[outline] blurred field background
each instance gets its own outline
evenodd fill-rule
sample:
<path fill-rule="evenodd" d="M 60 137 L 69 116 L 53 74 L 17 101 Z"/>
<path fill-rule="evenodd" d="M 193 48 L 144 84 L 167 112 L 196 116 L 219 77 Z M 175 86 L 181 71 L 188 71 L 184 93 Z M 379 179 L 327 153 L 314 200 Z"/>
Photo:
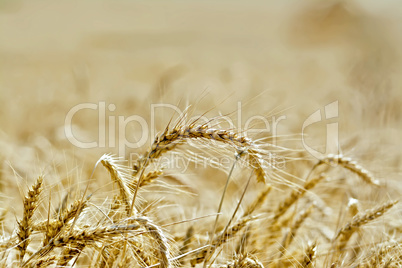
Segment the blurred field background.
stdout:
<path fill-rule="evenodd" d="M 67 140 L 64 131 L 65 117 L 71 108 L 79 104 L 104 102 L 115 105 L 115 111 L 108 111 L 107 116 L 125 116 L 138 115 L 151 122 L 151 104 L 166 103 L 175 105 L 183 110 L 190 104 L 194 116 L 208 111 L 207 118 L 228 113 L 237 125 L 238 102 L 241 102 L 242 122 L 254 115 L 286 117 L 279 125 L 277 134 L 285 138 L 282 145 L 292 149 L 302 149 L 300 137 L 303 123 L 310 114 L 332 102 L 339 101 L 339 140 L 342 153 L 356 160 L 387 185 L 387 189 L 360 191 L 358 178 L 344 185 L 343 179 L 331 189 L 344 204 L 349 197 L 362 197 L 365 207 L 371 207 L 381 201 L 398 198 L 401 192 L 402 158 L 402 48 L 402 5 L 397 1 L 282 1 L 202 1 L 26 1 L 0 0 L 0 165 L 1 209 L 7 212 L 3 233 L 10 233 L 15 227 L 15 218 L 22 214 L 21 196 L 40 174 L 45 174 L 46 187 L 55 195 L 53 202 L 61 200 L 66 189 L 73 188 L 88 179 L 94 165 L 103 153 L 119 154 L 116 146 L 88 149 L 77 148 Z M 166 197 L 173 205 L 162 212 L 160 218 L 166 222 L 175 210 L 177 218 L 188 218 L 215 212 L 228 171 L 210 167 L 199 169 L 192 167 L 189 171 L 170 170 L 164 180 L 167 184 L 181 182 L 194 196 L 186 194 L 185 201 L 178 199 L 178 193 Z M 81 141 L 97 141 L 99 129 L 98 112 L 88 110 L 73 118 L 74 132 Z M 310 146 L 322 149 L 325 145 L 325 121 L 308 130 Z M 162 131 L 170 120 L 172 112 L 158 112 L 155 123 L 157 131 Z M 111 184 L 105 171 L 98 171 L 91 190 L 103 189 L 100 185 Z M 131 141 L 139 140 L 143 132 L 133 123 L 126 128 L 125 136 Z M 299 170 L 289 163 L 287 171 L 303 179 L 309 170 L 305 165 Z M 238 196 L 243 184 L 239 176 L 229 190 Z M 126 151 L 125 159 L 133 152 L 143 152 L 153 140 L 149 133 L 148 143 L 140 149 Z M 400 208 L 392 217 L 400 224 Z M 333 199 L 332 194 L 322 186 L 328 200 Z M 305 163 L 315 159 L 304 153 Z M 251 191 L 256 191 L 260 186 L 254 185 Z M 236 206 L 228 201 L 228 208 Z"/>

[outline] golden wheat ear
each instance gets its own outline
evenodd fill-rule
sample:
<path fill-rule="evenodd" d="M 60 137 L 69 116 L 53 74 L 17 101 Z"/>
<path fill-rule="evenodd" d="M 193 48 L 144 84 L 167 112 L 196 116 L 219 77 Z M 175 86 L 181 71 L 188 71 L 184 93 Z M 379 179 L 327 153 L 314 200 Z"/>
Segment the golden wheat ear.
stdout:
<path fill-rule="evenodd" d="M 24 207 L 23 216 L 22 220 L 17 222 L 18 224 L 18 229 L 17 233 L 18 241 L 17 249 L 19 250 L 19 258 L 21 262 L 22 262 L 28 246 L 30 242 L 30 236 L 32 231 L 33 225 L 32 218 L 34 213 L 38 206 L 40 194 L 42 190 L 43 177 L 39 177 L 36 181 L 32 188 L 28 192 L 27 196 L 24 197 Z"/>
<path fill-rule="evenodd" d="M 260 208 L 267 198 L 268 194 L 271 192 L 272 188 L 272 186 L 268 185 L 259 193 L 257 197 L 251 204 L 247 206 L 243 213 L 242 217 L 245 217 L 250 215 L 256 210 Z"/>
<path fill-rule="evenodd" d="M 65 232 L 50 240 L 48 244 L 38 249 L 35 253 L 31 255 L 29 259 L 22 264 L 23 267 L 34 262 L 34 258 L 43 258 L 53 251 L 57 248 L 62 248 L 64 249 L 61 256 L 58 260 L 60 263 L 64 263 L 69 260 L 81 251 L 86 247 L 93 246 L 99 242 L 107 243 L 113 240 L 114 238 L 123 234 L 127 234 L 140 228 L 140 225 L 136 224 L 126 224 L 122 225 L 101 226 L 84 229 L 76 229 L 71 232 Z"/>
<path fill-rule="evenodd" d="M 39 258 L 35 263 L 34 261 L 30 267 L 40 268 L 44 267 L 48 267 L 54 263 L 57 259 L 57 256 L 54 255 L 50 256 Z"/>
<path fill-rule="evenodd" d="M 73 220 L 76 216 L 84 210 L 87 205 L 87 200 L 84 200 L 84 204 L 83 202 L 82 206 L 80 200 L 75 200 L 68 209 L 61 211 L 56 219 L 50 221 L 46 221 L 37 225 L 36 229 L 44 231 L 45 235 L 43 242 L 43 246 L 47 245 L 51 239 L 58 235 L 61 231 L 67 227 L 69 222 Z"/>
<path fill-rule="evenodd" d="M 303 197 L 306 192 L 314 188 L 318 183 L 326 178 L 324 174 L 321 174 L 321 175 L 310 180 L 306 182 L 305 182 L 304 186 L 300 189 L 294 189 L 288 197 L 283 201 L 279 204 L 274 213 L 273 219 L 272 220 L 273 224 L 272 225 L 277 222 L 280 217 L 286 213 L 290 207 L 302 197 Z"/>
<path fill-rule="evenodd" d="M 308 246 L 304 252 L 304 257 L 302 261 L 300 263 L 300 267 L 305 268 L 309 268 L 314 267 L 314 263 L 316 256 L 317 247 L 317 243 L 315 241 Z"/>
<path fill-rule="evenodd" d="M 343 155 L 335 155 L 329 154 L 331 155 L 328 155 L 317 163 L 316 166 L 323 164 L 332 165 L 339 165 L 344 168 L 356 174 L 365 182 L 372 185 L 376 186 L 380 186 L 380 181 L 374 178 L 374 176 L 367 170 L 361 166 L 355 161 L 348 157 L 344 157 Z"/>
<path fill-rule="evenodd" d="M 164 173 L 163 172 L 162 170 L 153 170 L 144 175 L 140 185 L 137 187 L 141 187 L 146 186 L 150 184 L 160 176 Z M 133 192 L 134 189 L 136 189 L 138 182 L 138 178 L 131 180 L 129 184 L 129 189 Z"/>
<path fill-rule="evenodd" d="M 138 179 L 141 184 L 143 173 L 146 167 L 153 161 L 158 158 L 163 154 L 174 149 L 179 145 L 190 139 L 209 140 L 223 143 L 236 148 L 236 149 L 243 148 L 243 150 L 248 156 L 248 164 L 254 169 L 258 182 L 265 182 L 267 176 L 263 164 L 260 151 L 255 143 L 247 137 L 239 135 L 229 130 L 222 130 L 211 128 L 205 125 L 196 125 L 193 123 L 188 125 L 178 125 L 170 131 L 167 127 L 161 135 L 156 137 L 154 142 L 149 150 L 133 165 L 134 175 L 141 174 Z"/>
<path fill-rule="evenodd" d="M 346 245 L 350 239 L 351 236 L 360 228 L 364 225 L 380 217 L 395 205 L 399 201 L 390 201 L 382 205 L 373 209 L 365 211 L 363 214 L 359 214 L 353 217 L 353 219 L 345 224 L 342 228 L 340 228 L 334 238 L 337 243 L 336 248 L 339 253 Z"/>
<path fill-rule="evenodd" d="M 290 227 L 289 231 L 285 234 L 282 240 L 282 242 L 279 249 L 280 254 L 280 258 L 282 257 L 287 249 L 290 245 L 297 234 L 297 232 L 301 225 L 302 225 L 306 218 L 308 218 L 312 211 L 313 206 L 310 206 L 309 208 L 299 213 L 299 214 L 294 222 Z"/>

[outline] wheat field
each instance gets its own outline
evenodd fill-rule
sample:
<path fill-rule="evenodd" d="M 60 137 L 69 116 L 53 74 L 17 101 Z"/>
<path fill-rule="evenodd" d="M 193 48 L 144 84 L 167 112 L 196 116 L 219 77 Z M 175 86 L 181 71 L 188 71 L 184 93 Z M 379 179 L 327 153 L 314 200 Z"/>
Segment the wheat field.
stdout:
<path fill-rule="evenodd" d="M 194 267 L 241 268 L 282 267 L 402 267 L 402 220 L 400 198 L 402 191 L 402 34 L 400 30 L 402 7 L 397 1 L 232 1 L 35 1 L 1 0 L 0 8 L 0 266 L 5 267 Z"/>

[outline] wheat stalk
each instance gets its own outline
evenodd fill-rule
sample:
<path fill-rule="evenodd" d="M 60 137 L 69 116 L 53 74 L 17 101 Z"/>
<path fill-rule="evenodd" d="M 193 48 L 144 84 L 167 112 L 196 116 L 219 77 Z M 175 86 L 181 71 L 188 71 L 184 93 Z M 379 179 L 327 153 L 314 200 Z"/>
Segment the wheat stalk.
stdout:
<path fill-rule="evenodd" d="M 135 221 L 142 225 L 147 231 L 150 236 L 154 239 L 156 243 L 158 248 L 160 268 L 167 268 L 171 267 L 170 261 L 169 258 L 169 245 L 167 240 L 161 228 L 149 219 L 145 217 L 139 217 L 141 218 L 136 218 Z"/>
<path fill-rule="evenodd" d="M 118 185 L 120 192 L 120 196 L 126 206 L 126 210 L 128 214 L 129 213 L 131 205 L 131 200 L 132 198 L 131 193 L 129 189 L 126 184 L 129 180 L 128 178 L 129 176 L 127 170 L 122 166 L 118 164 L 116 159 L 110 155 L 106 154 L 105 154 L 99 160 L 103 165 L 109 172 L 112 180 L 114 182 Z"/>

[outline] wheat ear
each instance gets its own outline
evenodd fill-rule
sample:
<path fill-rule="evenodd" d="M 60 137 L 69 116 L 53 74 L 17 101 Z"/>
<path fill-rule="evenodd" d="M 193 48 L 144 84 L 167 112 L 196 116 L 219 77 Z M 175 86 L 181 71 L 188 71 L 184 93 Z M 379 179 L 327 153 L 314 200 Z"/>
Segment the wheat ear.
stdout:
<path fill-rule="evenodd" d="M 195 227 L 191 226 L 187 229 L 184 239 L 183 244 L 180 249 L 180 254 L 185 254 L 188 250 L 194 238 L 194 228 Z M 181 264 L 183 265 L 185 263 L 184 260 L 181 260 Z"/>
<path fill-rule="evenodd" d="M 61 256 L 58 258 L 57 267 L 63 267 L 67 265 L 70 260 L 71 260 L 77 255 L 84 249 L 86 245 L 84 243 L 80 243 L 78 242 L 66 247 L 65 247 L 61 253 Z"/>
<path fill-rule="evenodd" d="M 68 223 L 70 221 L 76 216 L 80 209 L 80 213 L 86 207 L 87 203 L 85 200 L 83 204 L 82 203 L 81 210 L 80 207 L 80 200 L 76 200 L 73 204 L 71 204 L 69 208 L 65 211 L 61 211 L 58 216 L 58 219 L 52 221 L 48 223 L 47 222 L 40 225 L 46 224 L 46 230 L 45 237 L 43 241 L 43 246 L 47 245 L 52 238 L 58 235 L 61 231 Z"/>
<path fill-rule="evenodd" d="M 298 200 L 302 197 L 303 197 L 305 193 L 313 188 L 321 181 L 326 177 L 323 174 L 318 177 L 312 179 L 306 182 L 302 188 L 293 190 L 289 196 L 282 202 L 281 202 L 277 208 L 274 213 L 273 220 L 272 218 L 273 223 L 276 223 L 279 218 Z"/>
<path fill-rule="evenodd" d="M 35 268 L 48 267 L 58 258 L 54 255 L 50 256 L 49 256 L 38 259 L 37 261 L 32 263 L 29 267 L 31 268 Z"/>
<path fill-rule="evenodd" d="M 268 234 L 265 240 L 265 244 L 271 245 L 276 237 L 280 234 L 280 230 L 287 225 L 282 222 L 282 224 L 278 223 L 278 220 L 288 211 L 290 207 L 302 197 L 303 197 L 306 192 L 312 189 L 321 181 L 326 177 L 322 174 L 318 177 L 316 177 L 306 182 L 305 182 L 304 186 L 300 189 L 295 189 L 281 202 L 279 204 L 275 210 L 274 210 L 272 218 L 270 220 L 270 224 L 268 228 Z"/>
<path fill-rule="evenodd" d="M 56 237 L 51 239 L 47 245 L 42 247 L 37 251 L 22 265 L 23 267 L 29 264 L 35 256 L 43 257 L 50 253 L 54 248 L 58 248 L 63 247 L 68 245 L 72 246 L 81 244 L 85 246 L 89 246 L 101 240 L 123 234 L 137 229 L 141 226 L 137 224 L 132 224 L 128 225 L 117 225 L 100 227 L 82 230 L 78 231 L 66 232 Z"/>
<path fill-rule="evenodd" d="M 257 197 L 250 205 L 246 207 L 245 211 L 243 213 L 242 217 L 246 217 L 250 215 L 263 204 L 271 190 L 272 190 L 272 186 L 266 186 L 265 189 L 260 192 Z"/>
<path fill-rule="evenodd" d="M 162 170 L 153 170 L 155 171 L 151 171 L 144 175 L 140 185 L 138 186 L 141 187 L 142 187 L 150 184 L 161 175 L 163 174 Z M 138 179 L 139 178 L 133 180 L 129 183 L 129 187 L 130 189 L 134 189 L 137 187 Z"/>
<path fill-rule="evenodd" d="M 372 249 L 372 253 L 362 262 L 357 265 L 358 268 L 384 267 L 398 267 L 397 265 L 391 266 L 392 261 L 398 262 L 401 258 L 401 246 L 400 241 L 394 241 L 391 243 L 387 243 L 379 245 Z"/>
<path fill-rule="evenodd" d="M 338 231 L 334 239 L 338 241 L 337 250 L 339 251 L 343 249 L 346 245 L 353 233 L 362 226 L 380 217 L 397 203 L 399 201 L 390 201 L 376 208 L 367 211 L 363 214 L 354 216 L 352 220 L 345 225 L 340 229 Z"/>
<path fill-rule="evenodd" d="M 300 267 L 303 268 L 309 268 L 313 267 L 314 262 L 316 255 L 316 248 L 317 250 L 316 242 L 310 244 L 306 249 L 304 253 L 304 257 L 302 261 L 300 263 Z"/>
<path fill-rule="evenodd" d="M 28 195 L 24 199 L 24 206 L 23 219 L 18 222 L 18 229 L 17 233 L 19 244 L 16 246 L 19 251 L 19 257 L 21 261 L 23 260 L 27 247 L 30 241 L 30 237 L 32 230 L 33 222 L 32 224 L 32 219 L 34 212 L 38 206 L 39 200 L 39 196 L 42 189 L 43 177 L 39 177 L 36 181 L 31 190 L 28 191 Z"/>
<path fill-rule="evenodd" d="M 309 208 L 301 212 L 296 219 L 292 225 L 289 230 L 284 236 L 279 250 L 280 254 L 280 257 L 282 257 L 286 249 L 289 247 L 297 233 L 298 230 L 306 218 L 308 218 L 311 213 L 312 209 L 311 205 Z"/>
<path fill-rule="evenodd" d="M 153 160 L 159 157 L 163 154 L 176 148 L 180 144 L 184 143 L 188 139 L 204 139 L 218 141 L 239 148 L 245 148 L 248 154 L 248 161 L 250 165 L 255 171 L 255 173 L 259 182 L 265 182 L 266 176 L 263 166 L 260 153 L 259 153 L 256 145 L 247 137 L 238 135 L 236 133 L 226 130 L 221 130 L 210 128 L 206 125 L 199 125 L 191 124 L 189 125 L 177 126 L 170 131 L 167 127 L 165 130 L 160 136 L 157 136 L 149 151 L 144 154 L 133 167 L 135 175 L 141 170 L 146 168 Z M 139 178 L 140 185 L 142 178 Z"/>
<path fill-rule="evenodd" d="M 361 166 L 355 161 L 348 157 L 344 157 L 343 155 L 333 155 L 331 154 L 320 160 L 316 166 L 320 165 L 324 163 L 329 165 L 338 164 L 354 173 L 358 175 L 367 183 L 372 185 L 379 186 L 380 182 L 376 179 L 374 177 L 370 172 Z"/>

